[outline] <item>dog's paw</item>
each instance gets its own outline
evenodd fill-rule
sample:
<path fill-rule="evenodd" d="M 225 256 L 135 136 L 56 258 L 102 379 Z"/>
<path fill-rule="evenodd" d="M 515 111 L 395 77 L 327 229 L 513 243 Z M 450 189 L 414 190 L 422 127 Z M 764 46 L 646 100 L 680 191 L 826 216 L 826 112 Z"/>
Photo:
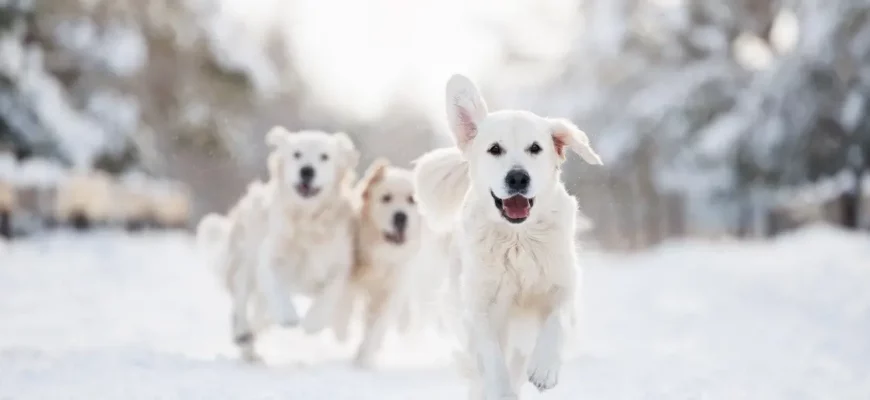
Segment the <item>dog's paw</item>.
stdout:
<path fill-rule="evenodd" d="M 263 360 L 259 355 L 252 351 L 243 351 L 241 354 L 241 360 L 248 364 L 256 365 L 263 364 Z"/>
<path fill-rule="evenodd" d="M 255 338 L 252 332 L 248 331 L 246 332 L 239 333 L 234 336 L 234 343 L 239 346 L 247 346 L 252 344 Z"/>
<path fill-rule="evenodd" d="M 375 353 L 369 349 L 362 347 L 357 352 L 355 356 L 353 361 L 353 365 L 358 368 L 365 369 L 371 369 L 375 364 Z"/>
<path fill-rule="evenodd" d="M 549 363 L 552 365 L 548 365 L 540 363 L 531 363 L 527 370 L 528 380 L 533 385 L 541 392 L 554 388 L 558 384 L 559 370 L 557 363 Z"/>

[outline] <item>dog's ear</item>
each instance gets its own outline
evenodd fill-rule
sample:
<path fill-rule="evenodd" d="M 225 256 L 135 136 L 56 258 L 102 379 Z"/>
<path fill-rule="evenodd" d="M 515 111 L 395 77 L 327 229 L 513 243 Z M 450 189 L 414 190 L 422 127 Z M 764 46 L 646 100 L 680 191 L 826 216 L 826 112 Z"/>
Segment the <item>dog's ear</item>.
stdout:
<path fill-rule="evenodd" d="M 448 123 L 460 149 L 464 150 L 477 134 L 479 124 L 488 114 L 487 106 L 475 84 L 468 78 L 457 73 L 449 79 L 446 85 L 446 106 Z"/>
<path fill-rule="evenodd" d="M 388 167 L 390 164 L 386 158 L 376 158 L 367 169 L 362 177 L 356 186 L 356 191 L 363 199 L 367 199 L 369 197 L 369 193 L 371 186 L 383 179 Z"/>
<path fill-rule="evenodd" d="M 552 118 L 548 120 L 550 123 L 553 141 L 556 152 L 563 161 L 566 157 L 566 149 L 569 148 L 579 155 L 586 162 L 593 165 L 604 165 L 599 156 L 592 148 L 589 142 L 587 135 L 569 120 L 561 118 Z"/>
<path fill-rule="evenodd" d="M 332 135 L 333 139 L 335 140 L 339 150 L 345 163 L 344 166 L 347 169 L 354 169 L 357 165 L 359 161 L 360 155 L 353 142 L 347 133 L 343 132 L 337 132 Z"/>
<path fill-rule="evenodd" d="M 265 142 L 269 145 L 275 147 L 279 146 L 285 138 L 289 137 L 291 134 L 287 129 L 281 126 L 276 125 L 270 129 L 267 133 L 265 137 Z"/>

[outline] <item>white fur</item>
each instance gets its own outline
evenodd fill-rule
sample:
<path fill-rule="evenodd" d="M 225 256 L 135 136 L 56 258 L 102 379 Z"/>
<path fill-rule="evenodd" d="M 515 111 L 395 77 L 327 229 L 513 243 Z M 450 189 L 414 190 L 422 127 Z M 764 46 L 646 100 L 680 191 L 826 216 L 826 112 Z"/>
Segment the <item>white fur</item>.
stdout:
<path fill-rule="evenodd" d="M 353 257 L 353 213 L 349 190 L 349 184 L 359 155 L 347 135 L 341 133 L 332 135 L 318 131 L 289 132 L 277 126 L 267 134 L 266 140 L 274 149 L 268 159 L 270 177 L 267 183 L 254 182 L 227 216 L 230 225 L 216 271 L 222 276 L 233 299 L 232 328 L 235 339 L 246 359 L 257 360 L 253 347 L 257 327 L 249 313 L 249 303 L 254 300 L 258 312 L 266 311 L 272 322 L 288 327 L 299 325 L 308 333 L 315 333 L 328 325 L 346 287 Z M 299 189 L 301 179 L 300 170 L 307 166 L 313 167 L 316 173 L 311 185 L 317 189 L 317 194 L 309 196 Z M 302 319 L 292 301 L 295 295 L 309 296 L 313 303 Z M 211 242 L 208 238 L 217 223 L 204 221 L 200 225 L 203 243 Z"/>
<path fill-rule="evenodd" d="M 577 275 L 574 238 L 577 203 L 567 192 L 559 176 L 566 149 L 571 149 L 593 164 L 601 164 L 584 133 L 566 120 L 544 118 L 526 111 L 499 111 L 490 113 L 476 86 L 466 77 L 455 75 L 448 81 L 446 93 L 448 121 L 456 139 L 456 149 L 439 149 L 420 158 L 415 167 L 416 193 L 424 215 L 434 227 L 446 221 L 456 221 L 451 236 L 460 258 L 453 280 L 460 300 L 467 343 L 467 364 L 476 375 L 469 392 L 472 399 L 516 399 L 522 383 L 527 380 L 543 391 L 557 385 L 566 328 L 573 314 Z M 505 199 L 512 195 L 505 183 L 506 173 L 519 169 L 526 171 L 531 179 L 524 197 L 535 199 L 527 219 L 518 223 L 509 223 L 496 206 L 492 196 Z M 489 152 L 496 142 L 501 150 L 496 157 Z M 542 149 L 538 152 L 531 151 L 533 143 Z"/>

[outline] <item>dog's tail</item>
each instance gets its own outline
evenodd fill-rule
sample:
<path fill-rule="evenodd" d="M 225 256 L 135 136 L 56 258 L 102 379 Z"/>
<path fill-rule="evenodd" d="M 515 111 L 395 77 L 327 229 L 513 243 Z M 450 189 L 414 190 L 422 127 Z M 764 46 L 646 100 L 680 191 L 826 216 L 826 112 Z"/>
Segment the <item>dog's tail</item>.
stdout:
<path fill-rule="evenodd" d="M 416 197 L 420 210 L 432 229 L 441 232 L 449 230 L 453 226 L 470 186 L 470 179 L 468 175 L 468 164 L 457 147 L 448 147 L 430 151 L 414 161 L 414 184 L 416 192 Z"/>
<path fill-rule="evenodd" d="M 218 254 L 224 246 L 228 239 L 230 228 L 230 221 L 224 216 L 214 213 L 209 213 L 202 218 L 198 224 L 196 230 L 196 245 L 198 249 L 203 255 L 212 269 L 218 269 Z"/>
<path fill-rule="evenodd" d="M 206 249 L 210 249 L 216 244 L 225 239 L 229 230 L 229 221 L 223 216 L 216 213 L 209 213 L 203 217 L 197 225 L 196 234 L 196 240 L 198 248 Z"/>

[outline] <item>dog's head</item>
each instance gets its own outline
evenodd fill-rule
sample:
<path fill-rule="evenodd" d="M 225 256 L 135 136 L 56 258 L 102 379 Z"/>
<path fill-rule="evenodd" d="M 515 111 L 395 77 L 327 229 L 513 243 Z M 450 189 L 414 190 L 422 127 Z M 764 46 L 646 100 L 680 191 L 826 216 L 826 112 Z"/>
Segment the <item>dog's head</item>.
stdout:
<path fill-rule="evenodd" d="M 448 121 L 459 148 L 468 162 L 472 188 L 480 196 L 492 199 L 494 214 L 511 223 L 523 223 L 529 216 L 537 200 L 545 200 L 553 191 L 559 178 L 558 174 L 569 149 L 577 153 L 588 163 L 599 165 L 603 162 L 591 147 L 586 134 L 569 121 L 564 119 L 544 118 L 527 111 L 504 110 L 490 113 L 485 102 L 475 84 L 465 76 L 455 75 L 447 82 L 446 95 Z"/>
<path fill-rule="evenodd" d="M 390 166 L 386 159 L 377 159 L 367 170 L 357 186 L 357 190 L 363 202 L 362 207 L 363 218 L 367 218 L 370 223 L 377 227 L 384 240 L 395 245 L 402 245 L 410 241 L 416 241 L 420 234 L 420 216 L 413 196 L 414 190 L 411 171 Z"/>
<path fill-rule="evenodd" d="M 344 133 L 329 134 L 321 131 L 301 131 L 292 133 L 277 125 L 266 134 L 266 142 L 274 149 L 269 158 L 269 169 L 272 176 L 282 188 L 292 202 L 315 204 L 325 198 L 331 198 L 352 172 L 358 161 L 359 154 L 350 138 Z"/>

